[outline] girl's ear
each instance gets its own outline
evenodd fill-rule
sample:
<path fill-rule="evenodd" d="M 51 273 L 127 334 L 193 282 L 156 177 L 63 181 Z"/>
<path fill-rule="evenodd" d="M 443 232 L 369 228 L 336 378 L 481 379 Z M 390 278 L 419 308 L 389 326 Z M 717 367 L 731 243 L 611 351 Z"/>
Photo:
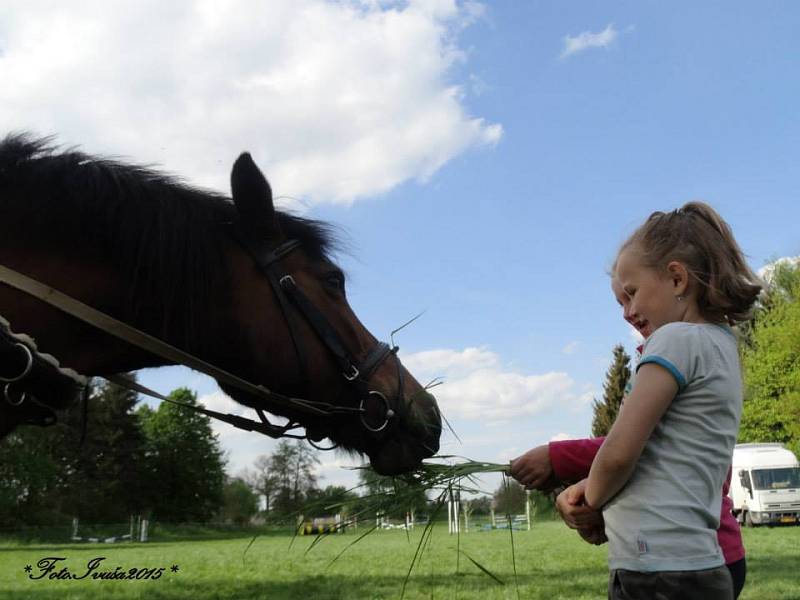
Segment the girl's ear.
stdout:
<path fill-rule="evenodd" d="M 668 275 L 672 282 L 675 296 L 683 296 L 687 293 L 689 281 L 689 274 L 684 264 L 678 261 L 671 261 L 667 266 Z"/>

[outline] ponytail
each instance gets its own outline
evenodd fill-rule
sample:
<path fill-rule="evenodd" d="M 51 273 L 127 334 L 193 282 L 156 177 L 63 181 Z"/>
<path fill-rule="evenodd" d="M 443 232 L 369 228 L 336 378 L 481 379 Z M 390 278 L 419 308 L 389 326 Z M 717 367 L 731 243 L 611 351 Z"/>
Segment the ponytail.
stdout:
<path fill-rule="evenodd" d="M 729 226 L 712 207 L 705 203 L 695 201 L 669 213 L 659 212 L 652 213 L 645 223 L 635 231 L 619 251 L 635 246 L 646 266 L 659 270 L 664 269 L 670 261 L 676 260 L 685 264 L 692 280 L 696 283 L 698 307 L 702 315 L 711 322 L 726 322 L 732 325 L 749 319 L 753 305 L 762 288 L 761 281 L 748 266 Z"/>

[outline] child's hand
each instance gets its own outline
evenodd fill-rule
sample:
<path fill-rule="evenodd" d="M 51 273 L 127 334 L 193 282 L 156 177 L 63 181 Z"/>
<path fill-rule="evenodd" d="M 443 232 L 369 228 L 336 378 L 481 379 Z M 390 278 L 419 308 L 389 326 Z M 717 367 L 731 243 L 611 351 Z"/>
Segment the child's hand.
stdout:
<path fill-rule="evenodd" d="M 549 446 L 545 444 L 536 447 L 511 461 L 509 474 L 528 489 L 535 489 L 546 492 L 550 491 L 557 486 L 558 482 L 555 477 L 549 455 Z"/>
<path fill-rule="evenodd" d="M 588 543 L 595 545 L 600 545 L 609 541 L 605 534 L 604 525 L 577 530 L 582 539 Z"/>
<path fill-rule="evenodd" d="M 584 497 L 587 479 L 584 479 L 579 482 L 569 487 L 560 494 L 556 500 L 556 508 L 561 515 L 566 524 L 571 528 L 578 530 L 597 527 L 603 525 L 602 513 L 593 509 L 586 505 Z"/>

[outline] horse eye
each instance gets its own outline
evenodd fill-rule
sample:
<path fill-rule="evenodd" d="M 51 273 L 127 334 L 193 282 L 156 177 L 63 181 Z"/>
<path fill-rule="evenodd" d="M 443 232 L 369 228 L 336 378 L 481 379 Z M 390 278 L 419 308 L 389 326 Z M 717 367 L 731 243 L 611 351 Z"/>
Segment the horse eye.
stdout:
<path fill-rule="evenodd" d="M 344 277 L 340 274 L 335 273 L 329 274 L 326 278 L 326 282 L 333 287 L 343 292 L 345 288 L 345 284 Z"/>

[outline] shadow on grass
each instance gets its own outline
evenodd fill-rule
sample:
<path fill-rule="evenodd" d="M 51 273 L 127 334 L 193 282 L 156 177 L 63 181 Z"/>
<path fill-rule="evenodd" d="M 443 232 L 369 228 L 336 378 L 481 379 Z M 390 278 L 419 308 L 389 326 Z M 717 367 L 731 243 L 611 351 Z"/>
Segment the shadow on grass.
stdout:
<path fill-rule="evenodd" d="M 800 599 L 800 575 L 798 575 L 798 566 L 800 566 L 800 550 L 786 555 L 755 556 L 748 554 L 746 558 L 747 564 L 747 576 L 744 591 L 747 597 L 758 598 L 767 598 L 763 595 L 748 593 L 757 588 L 794 590 L 790 596 L 781 596 L 785 598 Z"/>
<path fill-rule="evenodd" d="M 148 536 L 148 544 L 152 542 L 174 542 L 207 541 L 242 539 L 251 539 L 255 536 L 267 538 L 293 536 L 294 528 L 288 527 L 265 526 L 261 527 L 243 527 L 230 525 L 200 524 L 176 524 L 155 522 L 151 524 Z"/>
<path fill-rule="evenodd" d="M 151 524 L 147 544 L 156 543 L 188 542 L 218 540 L 251 539 L 255 536 L 266 538 L 294 536 L 294 528 L 281 526 L 246 527 L 218 524 L 205 524 L 161 523 L 156 521 Z M 45 527 L 36 527 L 32 526 L 0 535 L 0 548 L 53 544 L 71 544 L 72 527 L 59 526 Z M 80 533 L 83 538 L 93 537 L 103 539 L 113 536 L 119 538 L 121 533 L 129 532 L 125 524 L 114 524 L 110 525 L 90 525 L 81 529 Z M 130 543 L 121 540 L 121 544 Z"/>
<path fill-rule="evenodd" d="M 43 542 L 33 542 L 31 543 L 25 543 L 15 546 L 10 546 L 0 547 L 0 553 L 53 552 L 100 551 L 116 551 L 146 550 L 151 548 L 165 547 L 175 545 L 171 542 L 148 542 L 144 544 L 126 542 L 114 543 L 74 543 L 55 545 Z"/>
<path fill-rule="evenodd" d="M 205 541 L 244 540 L 246 544 L 255 537 L 261 538 L 290 537 L 294 534 L 292 528 L 219 528 L 199 526 L 165 526 L 157 524 L 152 527 L 146 546 L 155 546 L 159 544 L 170 544 L 180 542 Z M 100 546 L 116 548 L 130 546 L 131 542 L 123 541 L 111 544 L 106 544 L 95 542 L 68 542 L 68 534 L 62 533 L 53 535 L 8 536 L 0 538 L 0 552 L 16 551 L 31 548 L 35 549 L 49 547 L 63 549 L 77 549 L 85 547 Z M 103 539 L 111 535 L 105 534 L 91 536 Z M 139 541 L 132 544 L 138 545 Z"/>
<path fill-rule="evenodd" d="M 266 574 L 263 582 L 239 581 L 232 579 L 198 582 L 182 579 L 155 581 L 131 587 L 129 596 L 117 587 L 114 598 L 139 598 L 146 586 L 146 598 L 184 600 L 203 598 L 213 598 L 221 600 L 246 598 L 336 600 L 381 599 L 400 598 L 405 578 L 396 575 L 355 577 L 351 575 L 313 575 L 298 581 L 271 581 Z M 457 589 L 459 598 L 515 597 L 513 573 L 502 574 L 507 583 L 503 587 L 484 575 L 470 573 L 458 575 L 453 574 L 413 575 L 406 586 L 405 598 L 410 600 L 422 597 L 451 597 Z M 521 598 L 598 598 L 605 596 L 605 577 L 598 579 L 597 574 L 587 574 L 585 570 L 575 569 L 556 573 L 533 570 L 517 577 Z M 63 599 L 66 589 L 48 589 L 47 581 L 30 581 L 20 586 L 17 597 L 36 600 Z M 95 598 L 105 582 L 87 582 L 83 587 L 68 591 L 70 599 Z M 0 591 L 0 599 L 5 598 Z"/>

